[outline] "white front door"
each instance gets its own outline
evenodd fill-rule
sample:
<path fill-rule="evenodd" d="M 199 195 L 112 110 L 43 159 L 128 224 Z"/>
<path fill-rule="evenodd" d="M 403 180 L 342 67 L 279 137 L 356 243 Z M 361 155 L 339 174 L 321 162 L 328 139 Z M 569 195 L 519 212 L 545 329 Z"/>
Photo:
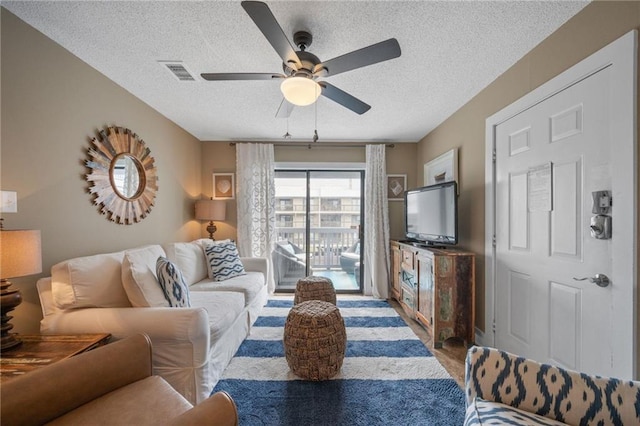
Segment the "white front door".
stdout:
<path fill-rule="evenodd" d="M 616 65 L 595 61 L 591 68 L 582 66 L 574 80 L 550 93 L 517 105 L 518 109 L 491 126 L 495 151 L 494 181 L 495 201 L 495 248 L 492 254 L 492 289 L 496 347 L 533 359 L 592 374 L 629 378 L 635 376 L 635 250 L 635 172 L 633 130 L 627 140 L 620 140 L 619 126 L 626 125 L 633 129 L 635 122 L 624 123 L 618 113 L 633 106 L 617 96 L 621 83 Z M 594 191 L 610 191 L 613 204 L 605 214 L 612 219 L 613 236 L 609 239 L 596 239 L 590 234 Z M 592 279 L 598 274 L 601 286 L 606 275 L 609 285 L 599 287 Z M 620 150 L 627 153 L 628 159 L 620 155 Z"/>

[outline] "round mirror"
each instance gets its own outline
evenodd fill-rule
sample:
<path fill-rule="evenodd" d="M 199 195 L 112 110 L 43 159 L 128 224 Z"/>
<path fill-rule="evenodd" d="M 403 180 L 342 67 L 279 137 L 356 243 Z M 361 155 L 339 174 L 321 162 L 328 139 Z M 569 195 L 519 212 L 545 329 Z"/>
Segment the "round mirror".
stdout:
<path fill-rule="evenodd" d="M 127 200 L 135 199 L 141 195 L 144 184 L 144 171 L 139 161 L 134 157 L 127 153 L 123 153 L 118 155 L 112 160 L 110 170 L 110 180 L 114 189 L 119 196 Z"/>
<path fill-rule="evenodd" d="M 132 224 L 141 220 L 148 215 L 154 203 L 156 193 L 158 188 L 156 171 L 154 160 L 144 142 L 136 134 L 125 128 L 117 127 L 111 127 L 99 132 L 99 138 L 92 138 L 92 147 L 88 149 L 89 158 L 85 163 L 90 170 L 86 177 L 90 185 L 89 192 L 94 194 L 94 204 L 100 206 L 101 212 L 108 215 L 109 220 L 122 224 Z"/>

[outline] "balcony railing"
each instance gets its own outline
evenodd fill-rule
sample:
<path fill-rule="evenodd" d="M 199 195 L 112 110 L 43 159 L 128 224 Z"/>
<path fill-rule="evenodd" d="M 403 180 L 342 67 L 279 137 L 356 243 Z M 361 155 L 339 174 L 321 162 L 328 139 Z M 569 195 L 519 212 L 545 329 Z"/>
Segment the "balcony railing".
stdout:
<path fill-rule="evenodd" d="M 359 238 L 357 229 L 337 227 L 336 228 L 325 227 L 321 228 L 311 228 L 309 238 L 309 264 L 311 268 L 315 270 L 322 269 L 333 269 L 340 268 L 340 254 L 347 250 L 355 244 Z M 305 250 L 306 229 L 302 227 L 280 227 L 276 229 L 277 241 L 286 240 Z"/>

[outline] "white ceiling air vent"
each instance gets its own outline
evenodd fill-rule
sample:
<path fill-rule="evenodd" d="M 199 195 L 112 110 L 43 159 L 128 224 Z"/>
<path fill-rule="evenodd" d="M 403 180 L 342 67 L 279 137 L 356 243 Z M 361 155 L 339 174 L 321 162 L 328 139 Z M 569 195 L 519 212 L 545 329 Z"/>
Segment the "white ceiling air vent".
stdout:
<path fill-rule="evenodd" d="M 196 81 L 192 74 L 185 66 L 181 61 L 157 61 L 166 67 L 179 81 Z"/>

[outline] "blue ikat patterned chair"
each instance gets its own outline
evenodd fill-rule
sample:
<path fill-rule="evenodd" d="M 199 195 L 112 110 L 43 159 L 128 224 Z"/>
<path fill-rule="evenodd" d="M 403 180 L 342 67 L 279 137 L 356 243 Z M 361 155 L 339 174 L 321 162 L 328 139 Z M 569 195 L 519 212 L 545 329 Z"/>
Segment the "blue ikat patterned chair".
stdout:
<path fill-rule="evenodd" d="M 481 347 L 472 347 L 467 353 L 465 374 L 466 412 L 465 426 L 478 425 L 558 425 L 562 424 L 577 425 L 640 425 L 640 382 L 597 377 L 540 363 L 491 348 Z"/>

